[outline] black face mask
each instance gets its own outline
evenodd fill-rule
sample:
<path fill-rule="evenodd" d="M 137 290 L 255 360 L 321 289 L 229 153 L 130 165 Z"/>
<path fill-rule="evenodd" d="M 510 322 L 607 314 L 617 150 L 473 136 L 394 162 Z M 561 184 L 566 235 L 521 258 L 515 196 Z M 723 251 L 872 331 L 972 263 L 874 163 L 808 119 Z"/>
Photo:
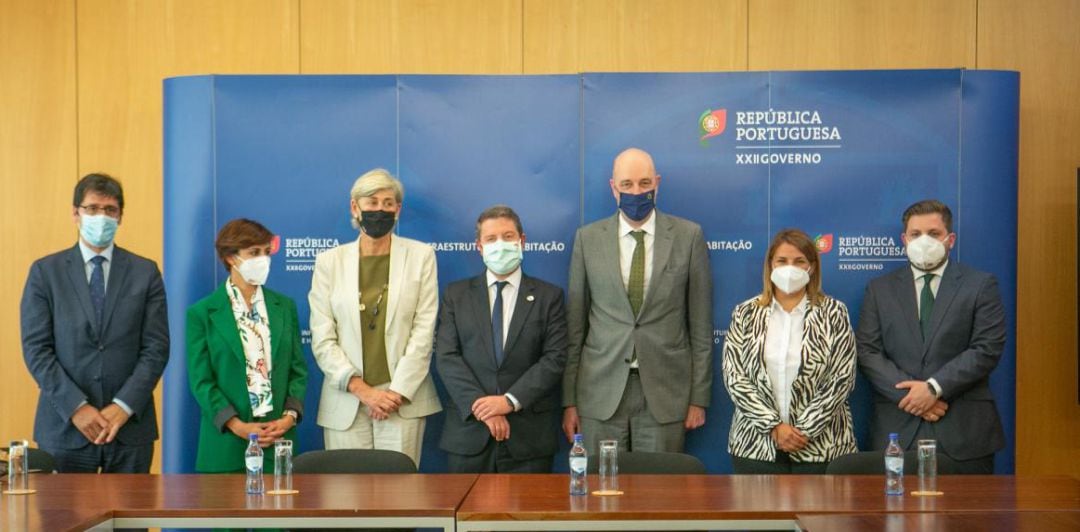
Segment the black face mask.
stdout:
<path fill-rule="evenodd" d="M 361 215 L 359 223 L 364 233 L 373 238 L 381 238 L 392 230 L 396 221 L 396 213 L 379 210 L 377 211 L 361 211 Z"/>

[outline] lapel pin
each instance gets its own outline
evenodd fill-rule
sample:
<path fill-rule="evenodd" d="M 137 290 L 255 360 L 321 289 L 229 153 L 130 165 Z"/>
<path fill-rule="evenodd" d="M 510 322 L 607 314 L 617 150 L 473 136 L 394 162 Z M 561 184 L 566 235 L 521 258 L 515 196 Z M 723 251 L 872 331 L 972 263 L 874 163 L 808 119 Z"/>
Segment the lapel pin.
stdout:
<path fill-rule="evenodd" d="M 535 300 L 535 298 L 533 295 L 529 295 L 526 297 L 526 301 L 531 302 Z"/>

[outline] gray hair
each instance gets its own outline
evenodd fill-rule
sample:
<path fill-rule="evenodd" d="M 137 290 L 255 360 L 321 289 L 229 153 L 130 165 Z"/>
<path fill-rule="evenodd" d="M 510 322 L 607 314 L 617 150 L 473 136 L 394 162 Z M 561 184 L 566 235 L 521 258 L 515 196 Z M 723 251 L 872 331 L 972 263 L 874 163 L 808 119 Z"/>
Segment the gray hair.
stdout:
<path fill-rule="evenodd" d="M 386 170 L 382 168 L 376 168 L 360 176 L 353 184 L 350 195 L 352 200 L 358 200 L 364 197 L 369 197 L 382 190 L 392 190 L 398 203 L 403 202 L 404 190 L 402 183 Z"/>
<path fill-rule="evenodd" d="M 356 179 L 351 189 L 350 195 L 351 199 L 359 203 L 360 198 L 369 197 L 383 190 L 392 190 L 398 203 L 402 202 L 404 194 L 404 189 L 402 183 L 386 170 L 382 168 L 377 168 L 367 172 Z M 359 230 L 360 226 L 357 217 L 353 217 L 350 221 L 353 228 Z"/>

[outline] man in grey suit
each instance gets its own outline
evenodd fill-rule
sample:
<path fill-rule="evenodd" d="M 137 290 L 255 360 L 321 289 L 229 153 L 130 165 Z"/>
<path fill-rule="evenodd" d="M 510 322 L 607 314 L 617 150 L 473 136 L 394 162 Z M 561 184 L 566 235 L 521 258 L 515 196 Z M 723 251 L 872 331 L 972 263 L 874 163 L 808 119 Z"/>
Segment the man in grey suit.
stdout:
<path fill-rule="evenodd" d="M 153 391 L 167 363 L 169 343 L 164 284 L 155 263 L 114 245 L 113 238 L 123 214 L 123 193 L 120 183 L 106 174 L 88 174 L 75 187 L 72 215 L 80 236 L 76 245 L 33 262 L 21 299 L 20 316 L 24 360 L 40 391 L 33 436 L 41 448 L 53 455 L 59 472 L 148 473 L 158 433 Z"/>
<path fill-rule="evenodd" d="M 525 235 L 518 215 L 507 206 L 496 206 L 483 211 L 477 222 L 477 245 L 487 269 L 483 274 L 448 285 L 443 298 L 436 341 L 436 367 L 451 399 L 439 446 L 448 452 L 448 469 L 455 473 L 546 473 L 551 471 L 552 458 L 557 449 L 557 424 L 558 401 L 556 388 L 562 376 L 566 354 L 566 327 L 562 288 L 522 274 L 521 264 Z"/>
<path fill-rule="evenodd" d="M 599 440 L 618 439 L 623 450 L 682 452 L 686 431 L 702 426 L 710 400 L 712 377 L 712 290 L 709 257 L 700 225 L 658 211 L 654 208 L 660 182 L 650 154 L 632 147 L 615 157 L 610 185 L 619 212 L 577 230 L 571 261 L 568 311 L 569 351 L 563 383 L 563 429 L 569 439 L 577 432 L 583 433 L 588 447 L 595 452 Z"/>
<path fill-rule="evenodd" d="M 923 200 L 912 205 L 903 213 L 904 241 L 910 265 L 872 280 L 866 289 L 857 332 L 859 366 L 876 390 L 871 435 L 874 450 L 886 447 L 889 432 L 898 432 L 903 448 L 914 448 L 918 439 L 937 439 L 938 452 L 954 460 L 959 473 L 993 473 L 993 454 L 1005 445 L 1002 426 L 989 386 L 989 376 L 999 362 L 1006 338 L 1005 312 L 994 276 L 949 260 L 949 252 L 956 242 L 950 208 L 937 200 Z"/>

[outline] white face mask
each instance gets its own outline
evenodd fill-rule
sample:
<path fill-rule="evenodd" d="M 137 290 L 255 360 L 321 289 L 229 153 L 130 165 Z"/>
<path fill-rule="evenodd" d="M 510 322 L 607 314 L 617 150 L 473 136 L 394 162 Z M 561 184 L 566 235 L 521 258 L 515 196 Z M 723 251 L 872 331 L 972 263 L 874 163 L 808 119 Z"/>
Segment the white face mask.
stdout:
<path fill-rule="evenodd" d="M 773 269 L 770 279 L 776 288 L 786 294 L 793 294 L 798 292 L 804 288 L 810 281 L 810 277 L 809 272 L 798 267 L 790 265 L 784 265 Z"/>
<path fill-rule="evenodd" d="M 507 242 L 500 240 L 488 243 L 482 245 L 482 250 L 483 260 L 485 264 L 491 271 L 497 275 L 506 275 L 511 273 L 519 267 L 523 259 L 521 241 Z"/>
<path fill-rule="evenodd" d="M 237 256 L 241 262 L 235 267 L 245 281 L 252 285 L 260 286 L 265 284 L 270 271 L 271 260 L 270 256 L 264 255 L 245 260 Z"/>
<path fill-rule="evenodd" d="M 911 264 L 920 270 L 925 271 L 932 271 L 941 265 L 947 257 L 947 250 L 944 243 L 927 234 L 925 234 L 913 240 L 909 240 L 906 247 L 906 252 Z"/>

